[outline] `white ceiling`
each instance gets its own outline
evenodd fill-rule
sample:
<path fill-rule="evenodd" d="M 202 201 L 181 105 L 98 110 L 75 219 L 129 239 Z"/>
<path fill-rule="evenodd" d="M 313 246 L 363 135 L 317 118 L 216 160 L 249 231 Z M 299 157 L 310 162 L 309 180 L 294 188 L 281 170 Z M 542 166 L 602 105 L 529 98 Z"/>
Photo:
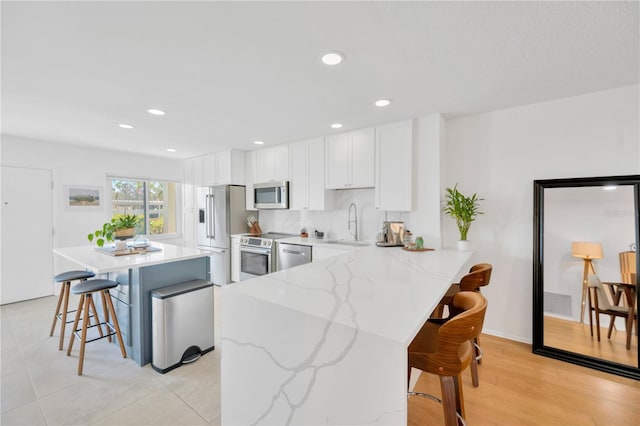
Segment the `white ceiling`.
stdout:
<path fill-rule="evenodd" d="M 275 144 L 329 134 L 331 122 L 344 123 L 342 131 L 437 112 L 454 115 L 483 112 L 639 83 L 639 2 L 161 2 L 22 2 L 2 1 L 2 133 L 46 140 L 180 158 L 231 148 L 253 149 L 256 138 Z M 329 49 L 343 51 L 347 59 L 334 69 L 322 65 L 318 58 Z M 372 106 L 382 96 L 394 100 L 385 110 Z M 167 111 L 166 116 L 156 117 L 144 112 L 152 106 Z M 131 131 L 116 127 L 120 122 L 136 126 Z M 164 151 L 169 146 L 178 150 L 175 154 Z"/>

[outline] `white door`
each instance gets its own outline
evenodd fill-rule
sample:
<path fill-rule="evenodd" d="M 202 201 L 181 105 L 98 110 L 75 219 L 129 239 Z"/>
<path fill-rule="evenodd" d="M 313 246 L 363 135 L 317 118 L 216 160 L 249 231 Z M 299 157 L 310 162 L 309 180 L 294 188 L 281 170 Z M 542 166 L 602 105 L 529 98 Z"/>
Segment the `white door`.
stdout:
<path fill-rule="evenodd" d="M 0 254 L 1 263 L 0 284 L 0 304 L 11 303 L 46 296 L 53 294 L 52 213 L 52 175 L 50 170 L 1 166 L 1 173 Z"/>

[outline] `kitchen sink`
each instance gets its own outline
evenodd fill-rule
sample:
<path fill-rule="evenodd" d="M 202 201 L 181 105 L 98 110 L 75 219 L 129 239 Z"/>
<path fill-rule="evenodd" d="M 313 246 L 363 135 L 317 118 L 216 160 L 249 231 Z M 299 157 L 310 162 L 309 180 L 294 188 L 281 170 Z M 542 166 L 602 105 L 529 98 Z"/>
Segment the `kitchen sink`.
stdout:
<path fill-rule="evenodd" d="M 326 242 L 329 244 L 334 244 L 352 246 L 369 246 L 371 242 L 364 241 L 344 240 L 330 240 Z"/>

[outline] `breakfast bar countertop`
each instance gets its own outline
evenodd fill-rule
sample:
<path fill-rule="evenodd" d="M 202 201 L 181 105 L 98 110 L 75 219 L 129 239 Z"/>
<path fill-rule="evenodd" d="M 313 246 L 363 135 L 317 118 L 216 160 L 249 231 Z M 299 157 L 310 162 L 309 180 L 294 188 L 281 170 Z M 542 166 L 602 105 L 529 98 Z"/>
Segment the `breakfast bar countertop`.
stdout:
<path fill-rule="evenodd" d="M 368 246 L 354 248 L 346 253 L 222 288 L 221 318 L 223 355 L 221 366 L 221 411 L 223 424 L 406 424 L 407 347 L 453 281 L 468 262 L 472 253 L 448 249 L 414 253 L 403 250 L 399 247 L 387 248 Z"/>
<path fill-rule="evenodd" d="M 161 250 L 142 254 L 134 254 L 119 256 L 112 256 L 97 249 L 97 246 L 93 245 L 78 246 L 61 248 L 54 248 L 53 252 L 61 257 L 76 263 L 97 274 L 113 272 L 125 269 L 137 268 L 202 257 L 211 255 L 203 250 L 156 242 L 152 242 L 151 246 L 159 248 Z"/>

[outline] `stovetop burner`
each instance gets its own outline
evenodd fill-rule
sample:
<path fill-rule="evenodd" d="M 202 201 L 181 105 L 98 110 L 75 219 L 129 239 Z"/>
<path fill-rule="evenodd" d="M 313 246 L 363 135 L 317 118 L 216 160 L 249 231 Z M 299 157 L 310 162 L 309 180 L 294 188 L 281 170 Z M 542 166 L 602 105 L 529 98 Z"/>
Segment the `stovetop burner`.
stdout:
<path fill-rule="evenodd" d="M 271 232 L 266 232 L 268 233 L 264 233 L 259 236 L 261 238 L 276 239 L 292 237 L 296 236 L 296 234 L 279 233 Z"/>
<path fill-rule="evenodd" d="M 272 232 L 269 232 L 258 235 L 260 236 L 241 236 L 240 241 L 241 246 L 258 247 L 266 249 L 270 249 L 272 246 L 274 240 L 278 239 L 291 237 L 296 236 L 296 234 L 278 233 Z"/>

